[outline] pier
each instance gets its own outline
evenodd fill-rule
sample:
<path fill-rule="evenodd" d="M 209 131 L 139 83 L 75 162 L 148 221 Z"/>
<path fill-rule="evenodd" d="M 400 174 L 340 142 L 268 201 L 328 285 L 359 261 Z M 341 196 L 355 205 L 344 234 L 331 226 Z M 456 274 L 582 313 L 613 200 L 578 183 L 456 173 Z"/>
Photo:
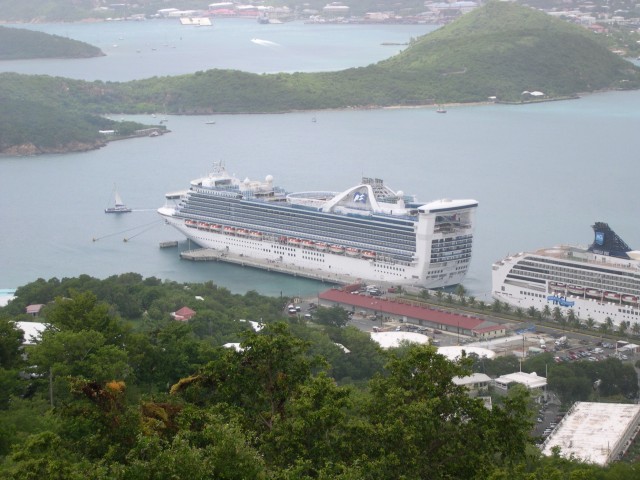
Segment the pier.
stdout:
<path fill-rule="evenodd" d="M 162 248 L 168 248 L 177 247 L 178 245 L 178 241 L 167 241 L 163 242 L 160 242 L 159 247 Z"/>
<path fill-rule="evenodd" d="M 345 285 L 361 282 L 361 279 L 353 276 L 340 274 L 334 274 L 318 270 L 316 271 L 300 267 L 293 264 L 278 260 L 259 259 L 247 257 L 240 254 L 234 254 L 226 251 L 204 248 L 182 251 L 179 258 L 192 261 L 219 261 L 269 271 L 310 279 L 332 284 Z"/>

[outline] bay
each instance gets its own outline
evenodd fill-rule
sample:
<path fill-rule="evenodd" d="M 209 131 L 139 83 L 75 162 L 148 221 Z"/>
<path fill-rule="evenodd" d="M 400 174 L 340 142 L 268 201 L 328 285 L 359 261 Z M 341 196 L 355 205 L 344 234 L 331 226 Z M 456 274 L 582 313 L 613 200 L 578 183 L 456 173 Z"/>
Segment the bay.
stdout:
<path fill-rule="evenodd" d="M 159 241 L 182 240 L 178 233 L 162 224 L 154 210 L 164 203 L 164 192 L 187 188 L 189 180 L 207 173 L 213 161 L 224 161 L 228 169 L 241 177 L 260 178 L 273 174 L 276 183 L 291 191 L 316 189 L 343 190 L 358 182 L 362 175 L 383 178 L 387 184 L 425 202 L 439 198 L 474 198 L 480 202 L 472 263 L 464 286 L 477 298 L 488 298 L 491 288 L 491 264 L 509 253 L 566 243 L 589 244 L 592 240 L 591 224 L 605 220 L 633 247 L 640 248 L 638 166 L 634 141 L 640 118 L 640 92 L 607 92 L 569 101 L 522 105 L 449 106 L 447 115 L 437 114 L 433 108 L 328 111 L 268 115 L 170 116 L 167 125 L 172 132 L 165 136 L 115 142 L 98 151 L 24 158 L 0 157 L 0 287 L 19 286 L 39 278 L 68 277 L 84 273 L 101 278 L 130 271 L 177 281 L 212 281 L 239 293 L 252 289 L 267 294 L 312 294 L 327 287 L 314 282 L 224 264 L 180 262 L 176 249 L 158 249 Z M 102 210 L 111 203 L 114 182 L 133 213 L 119 216 L 105 215 Z M 354 43 L 366 29 L 349 27 Z M 59 60 L 51 71 L 63 71 L 67 62 Z M 123 71 L 136 68 L 129 60 L 118 67 Z M 150 116 L 133 117 L 146 122 L 158 121 Z M 254 64 L 255 57 L 246 57 L 247 67 Z"/>

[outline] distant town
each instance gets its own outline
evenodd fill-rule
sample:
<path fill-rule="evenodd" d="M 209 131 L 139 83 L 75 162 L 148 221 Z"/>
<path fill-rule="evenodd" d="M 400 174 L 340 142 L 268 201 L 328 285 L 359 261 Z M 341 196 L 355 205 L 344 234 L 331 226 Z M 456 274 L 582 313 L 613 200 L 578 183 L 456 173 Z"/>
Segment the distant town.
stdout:
<path fill-rule="evenodd" d="M 409 8 L 400 2 L 391 10 L 354 11 L 354 7 L 342 2 L 329 2 L 321 8 L 311 8 L 309 4 L 290 7 L 227 1 L 212 3 L 203 9 L 181 9 L 177 1 L 175 7 L 170 6 L 158 10 L 154 13 L 137 13 L 129 4 L 111 4 L 97 9 L 103 15 L 112 15 L 107 20 L 142 20 L 154 18 L 174 18 L 184 25 L 203 26 L 211 26 L 214 18 L 251 18 L 262 24 L 276 24 L 295 20 L 318 24 L 361 24 L 365 23 L 398 24 L 446 24 L 486 3 L 467 0 L 460 1 L 424 1 L 423 9 Z M 615 46 L 611 49 L 621 55 L 635 55 L 640 47 L 640 36 L 637 31 L 640 26 L 640 12 L 635 4 L 625 8 L 625 4 L 615 5 L 601 5 L 589 1 L 564 2 L 560 5 L 549 3 L 531 6 L 547 13 L 552 16 L 581 26 L 596 33 L 616 37 Z"/>

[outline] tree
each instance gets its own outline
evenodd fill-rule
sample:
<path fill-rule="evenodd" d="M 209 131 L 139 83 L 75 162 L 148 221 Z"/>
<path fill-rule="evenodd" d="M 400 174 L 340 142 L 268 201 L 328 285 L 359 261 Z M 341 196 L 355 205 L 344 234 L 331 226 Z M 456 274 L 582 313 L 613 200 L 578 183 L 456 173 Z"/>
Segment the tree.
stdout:
<path fill-rule="evenodd" d="M 537 309 L 533 306 L 532 306 L 527 309 L 527 314 L 530 318 L 535 319 L 538 313 Z"/>
<path fill-rule="evenodd" d="M 560 308 L 556 306 L 553 310 L 553 321 L 559 324 L 564 324 L 565 318 Z"/>
<path fill-rule="evenodd" d="M 23 332 L 17 328 L 14 323 L 9 321 L 6 319 L 0 319 L 0 368 L 5 369 L 10 369 L 15 368 L 23 364 L 22 352 L 21 349 L 23 341 Z"/>
<path fill-rule="evenodd" d="M 552 315 L 551 310 L 548 304 L 545 304 L 544 308 L 542 310 L 542 316 L 543 320 L 547 320 L 552 317 L 550 316 Z"/>
<path fill-rule="evenodd" d="M 348 313 L 342 306 L 334 306 L 332 307 L 318 307 L 314 313 L 314 321 L 322 325 L 338 327 L 343 327 L 348 324 L 349 318 Z"/>
<path fill-rule="evenodd" d="M 468 359 L 452 363 L 430 346 L 411 346 L 402 351 L 402 356 L 392 355 L 386 368 L 389 374 L 377 376 L 370 382 L 371 396 L 367 411 L 371 426 L 365 452 L 367 457 L 365 478 L 398 478 L 399 468 L 405 478 L 482 478 L 492 469 L 497 459 L 501 462 L 515 461 L 525 450 L 520 448 L 528 443 L 528 424 L 519 425 L 513 420 L 519 417 L 517 411 L 526 408 L 517 398 L 512 405 L 500 406 L 490 413 L 480 401 L 469 397 L 465 387 L 457 386 L 452 377 L 469 375 Z"/>

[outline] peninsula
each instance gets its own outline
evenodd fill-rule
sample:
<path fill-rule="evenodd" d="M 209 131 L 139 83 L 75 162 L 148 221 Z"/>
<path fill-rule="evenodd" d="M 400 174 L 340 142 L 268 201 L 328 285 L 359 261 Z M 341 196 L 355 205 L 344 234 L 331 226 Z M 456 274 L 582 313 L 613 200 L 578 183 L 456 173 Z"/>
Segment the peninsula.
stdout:
<path fill-rule="evenodd" d="M 74 131 L 83 132 L 84 140 L 100 141 L 97 125 L 105 120 L 99 116 L 114 112 L 136 114 L 163 111 L 169 114 L 262 113 L 345 108 L 373 108 L 495 101 L 514 103 L 574 97 L 584 92 L 620 89 L 636 89 L 640 87 L 640 69 L 609 50 L 596 34 L 533 9 L 506 2 L 492 2 L 431 33 L 414 40 L 398 55 L 370 66 L 334 72 L 257 74 L 228 70 L 212 70 L 186 75 L 122 82 L 88 82 L 58 78 L 9 74 L 0 75 L 0 91 L 14 93 L 10 98 L 29 98 L 26 111 L 21 103 L 21 113 L 7 126 L 21 135 L 0 137 L 0 152 L 11 152 L 22 142 L 33 144 L 42 152 L 72 148 L 78 138 Z M 33 126 L 42 123 L 42 110 L 50 111 L 52 122 L 64 116 L 71 122 L 65 135 L 47 139 Z M 73 128 L 75 123 L 84 122 L 82 128 Z M 36 123 L 31 113 L 41 116 Z"/>

